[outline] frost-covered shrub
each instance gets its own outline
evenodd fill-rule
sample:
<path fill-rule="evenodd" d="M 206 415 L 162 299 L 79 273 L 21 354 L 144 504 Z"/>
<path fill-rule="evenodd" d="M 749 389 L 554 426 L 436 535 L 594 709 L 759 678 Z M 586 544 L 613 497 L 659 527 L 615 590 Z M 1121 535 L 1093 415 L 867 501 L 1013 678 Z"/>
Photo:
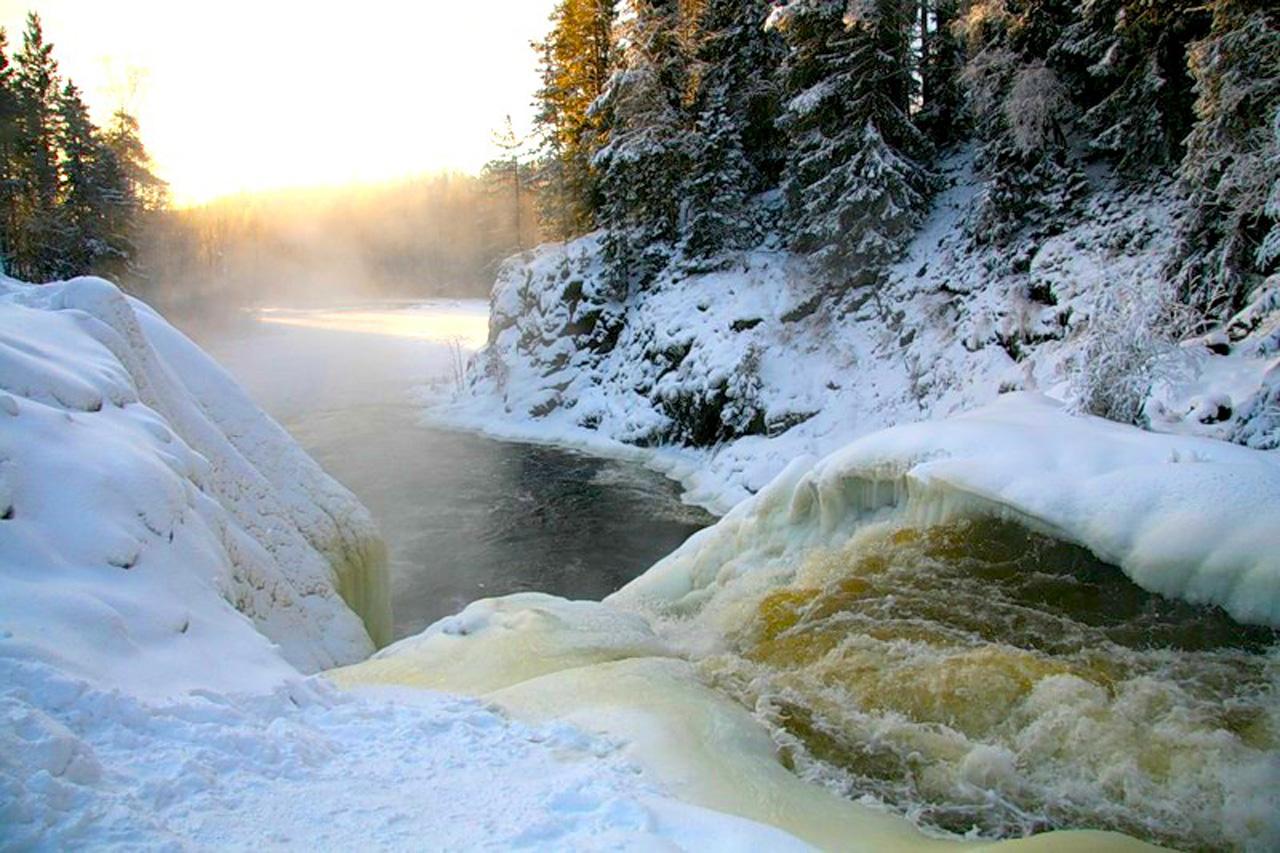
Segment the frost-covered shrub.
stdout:
<path fill-rule="evenodd" d="M 1178 343 L 1190 321 L 1188 312 L 1177 304 L 1167 287 L 1136 281 L 1129 286 L 1103 290 L 1095 299 L 1088 324 L 1087 339 L 1077 359 L 1072 380 L 1075 393 L 1074 409 L 1124 423 L 1139 423 L 1143 418 L 1145 404 L 1153 383 L 1176 371 L 1182 358 Z"/>

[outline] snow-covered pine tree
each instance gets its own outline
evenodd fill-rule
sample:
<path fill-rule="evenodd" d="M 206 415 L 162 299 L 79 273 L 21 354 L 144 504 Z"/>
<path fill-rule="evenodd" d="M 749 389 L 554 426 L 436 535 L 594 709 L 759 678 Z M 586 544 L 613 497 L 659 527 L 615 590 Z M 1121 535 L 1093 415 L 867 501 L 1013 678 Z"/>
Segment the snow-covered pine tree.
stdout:
<path fill-rule="evenodd" d="M 885 265 L 897 255 L 920 221 L 934 182 L 926 164 L 931 146 L 907 115 L 912 89 L 909 50 L 915 5 L 901 0 L 796 0 L 775 10 L 769 25 L 782 33 L 790 49 L 785 69 L 789 97 L 781 120 L 790 145 L 782 181 L 793 248 L 814 257 L 838 285 L 859 286 L 877 282 Z"/>
<path fill-rule="evenodd" d="M 1201 0 L 1169 0 L 1157 3 L 1150 0 L 1092 0 L 1079 6 L 1076 19 L 1068 26 L 1052 52 L 1059 66 L 1070 66 L 1076 78 L 1073 94 L 1088 108 L 1080 121 L 1092 149 L 1113 158 L 1123 172 L 1133 175 L 1176 166 L 1183 154 L 1183 141 L 1192 126 L 1193 82 L 1187 67 L 1187 50 L 1191 42 L 1206 35 L 1210 17 Z"/>
<path fill-rule="evenodd" d="M 960 6 L 958 0 L 920 0 L 920 107 L 914 121 L 938 147 L 944 147 L 963 138 L 967 130 L 963 93 L 960 78 L 965 59 L 963 46 L 956 32 Z"/>
<path fill-rule="evenodd" d="M 765 0 L 708 0 L 702 16 L 702 37 L 697 51 L 698 87 L 694 108 L 697 116 L 695 147 L 687 196 L 686 252 L 693 258 L 707 258 L 724 249 L 744 248 L 756 235 L 755 217 L 747 201 L 776 182 L 785 154 L 776 123 L 779 99 L 777 74 L 786 51 L 778 35 L 763 28 L 771 5 Z"/>
<path fill-rule="evenodd" d="M 1071 156 L 1067 133 L 1075 107 L 1069 89 L 1057 70 L 1045 61 L 1068 19 L 1059 0 L 1038 0 L 1021 4 L 1015 9 L 1001 0 L 982 0 L 971 5 L 961 23 L 969 55 L 963 74 L 968 106 L 980 142 L 977 165 L 988 180 L 977 207 L 966 224 L 970 237 L 978 242 L 1007 243 L 1020 233 L 1037 233 L 1052 229 L 1088 188 L 1081 168 Z"/>
<path fill-rule="evenodd" d="M 1280 8 L 1259 0 L 1217 0 L 1212 5 L 1213 19 L 1209 35 L 1191 48 L 1191 67 L 1196 86 L 1195 121 L 1180 170 L 1181 183 L 1188 194 L 1190 213 L 1184 221 L 1174 271 L 1182 298 L 1209 317 L 1222 318 L 1242 308 L 1251 287 L 1265 274 L 1276 269 L 1277 257 L 1259 249 L 1277 221 L 1268 203 L 1280 173 L 1280 143 L 1272 128 L 1280 104 Z"/>
<path fill-rule="evenodd" d="M 686 98 L 690 85 L 690 57 L 687 44 L 682 38 L 681 4 L 676 0 L 630 0 L 621 25 L 622 62 L 595 108 L 606 116 L 607 140 L 592 162 L 600 175 L 600 219 L 606 230 L 604 246 L 606 264 L 613 287 L 621 294 L 645 285 L 667 262 L 679 230 L 680 191 L 692 154 Z"/>
<path fill-rule="evenodd" d="M 730 112 L 723 92 L 713 92 L 698 118 L 694 141 L 693 164 L 686 189 L 688 213 L 684 236 L 685 254 L 692 259 L 709 258 L 725 250 L 745 247 L 754 233 L 752 218 L 748 205 L 751 182 L 751 170 L 743 152 L 739 126 Z"/>

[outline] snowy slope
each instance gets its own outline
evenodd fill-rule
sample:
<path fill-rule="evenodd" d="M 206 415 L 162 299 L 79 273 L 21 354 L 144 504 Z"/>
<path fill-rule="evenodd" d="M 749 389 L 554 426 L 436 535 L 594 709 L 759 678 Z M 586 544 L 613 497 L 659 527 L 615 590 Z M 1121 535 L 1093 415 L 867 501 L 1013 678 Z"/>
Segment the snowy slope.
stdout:
<path fill-rule="evenodd" d="M 347 491 L 330 479 L 202 353 L 159 317 L 100 279 L 79 279 L 37 288 L 10 281 L 0 284 L 0 457 L 6 518 L 0 556 L 6 593 L 0 600 L 6 647 L 18 648 L 105 683 L 161 692 L 240 681 L 236 671 L 311 671 L 359 659 L 373 650 L 370 634 L 382 636 L 390 619 L 381 543 L 367 513 Z"/>
<path fill-rule="evenodd" d="M 1041 391 L 1082 410 L 1108 409 L 1116 416 L 1141 418 L 1151 429 L 1224 438 L 1264 449 L 1280 447 L 1280 301 L 1280 278 L 1267 283 L 1249 308 L 1222 330 L 1178 344 L 1168 323 L 1169 303 L 1159 272 L 1170 250 L 1179 205 L 1171 195 L 1125 187 L 1098 173 L 1082 210 L 1053 237 L 1025 237 L 1007 249 L 980 245 L 964 229 L 983 184 L 964 155 L 947 165 L 952 187 L 937 198 L 933 212 L 883 285 L 820 303 L 818 287 L 801 260 L 767 243 L 755 251 L 726 258 L 711 271 L 673 264 L 646 292 L 611 293 L 603 280 L 598 235 L 538 248 L 506 263 L 493 290 L 490 344 L 472 363 L 469 390 L 435 415 L 495 433 L 614 449 L 619 445 L 702 447 L 690 452 L 649 454 L 653 463 L 686 481 L 690 499 L 721 512 L 762 487 L 799 454 L 824 455 L 860 436 L 899 423 L 940 418 L 984 404 L 1011 390 Z"/>

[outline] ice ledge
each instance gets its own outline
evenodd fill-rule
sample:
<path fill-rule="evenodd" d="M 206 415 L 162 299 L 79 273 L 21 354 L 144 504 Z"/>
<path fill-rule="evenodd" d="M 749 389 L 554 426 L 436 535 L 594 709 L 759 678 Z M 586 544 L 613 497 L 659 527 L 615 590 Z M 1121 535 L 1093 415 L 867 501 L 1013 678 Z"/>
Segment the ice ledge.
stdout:
<path fill-rule="evenodd" d="M 1199 604 L 1220 605 L 1238 621 L 1280 628 L 1280 455 L 1213 440 L 1155 434 L 1093 417 L 1071 416 L 1049 398 L 1033 394 L 1010 394 L 991 405 L 951 419 L 896 427 L 867 436 L 815 463 L 799 459 L 767 487 L 614 596 L 616 604 L 648 600 L 666 610 L 695 611 L 728 579 L 756 562 L 750 555 L 773 555 L 844 540 L 869 520 L 891 517 L 916 526 L 963 518 L 999 515 L 1085 547 L 1122 570 L 1143 589 Z"/>

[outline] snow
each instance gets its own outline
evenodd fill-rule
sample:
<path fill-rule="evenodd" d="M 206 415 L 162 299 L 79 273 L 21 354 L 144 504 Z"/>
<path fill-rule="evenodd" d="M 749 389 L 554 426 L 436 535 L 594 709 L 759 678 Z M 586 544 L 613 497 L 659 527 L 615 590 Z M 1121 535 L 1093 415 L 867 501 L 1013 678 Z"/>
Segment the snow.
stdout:
<path fill-rule="evenodd" d="M 0 847 L 26 849 L 111 846 L 132 849 L 259 849 L 263 846 L 322 849 L 592 848 L 733 850 L 756 844 L 784 850 L 805 848 L 781 832 L 672 800 L 646 781 L 615 742 L 591 737 L 564 723 L 533 726 L 514 723 L 480 702 L 424 691 L 371 690 L 352 697 L 316 679 L 248 697 L 202 691 L 154 704 L 75 680 L 40 663 L 0 658 Z"/>
<path fill-rule="evenodd" d="M 773 555 L 847 541 L 860 526 L 889 517 L 908 525 L 925 526 L 968 517 L 1008 518 L 1085 547 L 1119 568 L 1144 589 L 1197 604 L 1219 605 L 1240 622 L 1280 626 L 1280 458 L 1219 441 L 1152 434 L 1094 417 L 1070 416 L 1048 397 L 1024 393 L 1006 395 L 992 405 L 943 421 L 900 426 L 860 439 L 813 465 L 800 459 L 757 496 L 737 507 L 715 527 L 702 532 L 609 599 L 623 606 L 656 602 L 686 613 L 735 578 L 736 567 Z"/>
<path fill-rule="evenodd" d="M 123 847 L 130 849 L 420 848 L 807 849 L 777 829 L 680 801 L 627 756 L 619 742 L 588 735 L 564 722 L 522 725 L 479 702 L 427 691 L 375 687 L 344 693 L 315 671 L 367 658 L 389 618 L 381 545 L 366 509 L 327 475 L 199 349 L 149 309 L 102 280 L 85 278 L 38 287 L 0 280 L 0 849 Z M 618 615 L 631 628 L 636 650 L 660 646 L 639 616 Z M 438 627 L 438 636 L 475 628 L 455 620 Z"/>
<path fill-rule="evenodd" d="M 366 511 L 298 449 L 281 429 L 258 411 L 216 365 L 162 320 L 100 279 L 80 279 L 39 288 L 0 282 L 0 390 L 6 398 L 0 453 L 6 519 L 0 543 L 0 569 L 9 592 L 0 601 L 4 643 L 103 683 L 154 694 L 281 679 L 294 668 L 309 672 L 366 657 L 386 630 L 389 614 L 381 543 Z"/>
<path fill-rule="evenodd" d="M 940 419 L 991 403 L 1007 391 L 1039 391 L 1080 409 L 1102 389 L 1126 385 L 1132 407 L 1154 431 L 1227 439 L 1260 449 L 1280 448 L 1280 355 L 1275 330 L 1280 322 L 1280 277 L 1274 277 L 1226 327 L 1230 352 L 1218 355 L 1197 338 L 1180 346 L 1162 339 L 1162 290 L 1152 278 L 1171 251 L 1179 205 L 1169 192 L 1130 189 L 1097 174 L 1080 214 L 1059 233 L 1006 247 L 973 245 L 964 228 L 981 202 L 981 180 L 964 152 L 944 165 L 952 186 L 936 199 L 932 213 L 882 286 L 855 291 L 838 304 L 816 302 L 821 288 L 802 259 L 765 245 L 691 271 L 678 261 L 643 292 L 619 296 L 604 284 L 599 234 L 526 252 L 504 264 L 493 291 L 489 346 L 472 361 L 468 389 L 454 400 L 424 394 L 432 419 L 508 438 L 551 442 L 640 459 L 682 481 L 687 500 L 721 514 L 760 489 L 799 455 L 824 456 L 856 439 L 895 424 Z M 733 435 L 708 434 L 688 447 L 699 410 L 735 426 Z M 1219 421 L 1204 401 L 1230 399 L 1229 416 Z M 1113 318 L 1107 310 L 1149 294 L 1148 301 Z"/>

